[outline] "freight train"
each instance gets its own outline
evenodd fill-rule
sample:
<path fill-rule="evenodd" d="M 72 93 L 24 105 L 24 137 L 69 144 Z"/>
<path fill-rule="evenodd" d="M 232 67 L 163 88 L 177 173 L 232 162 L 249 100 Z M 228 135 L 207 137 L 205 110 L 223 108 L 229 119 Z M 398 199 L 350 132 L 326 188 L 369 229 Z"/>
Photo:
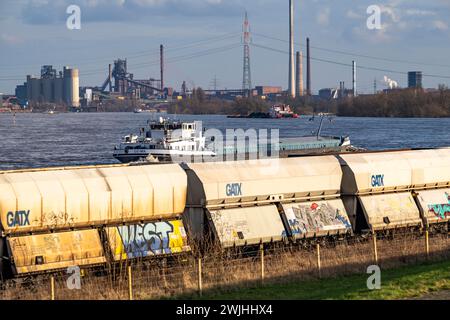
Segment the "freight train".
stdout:
<path fill-rule="evenodd" d="M 72 266 L 84 268 L 103 267 L 119 262 L 137 259 L 166 257 L 181 254 L 197 255 L 211 238 L 223 250 L 261 245 L 280 245 L 333 236 L 357 236 L 368 232 L 372 233 L 411 228 L 448 230 L 450 218 L 450 149 L 433 149 L 359 153 L 337 155 L 215 163 L 147 165 L 136 166 L 122 165 L 42 169 L 0 172 L 0 268 L 3 279 L 60 271 Z"/>

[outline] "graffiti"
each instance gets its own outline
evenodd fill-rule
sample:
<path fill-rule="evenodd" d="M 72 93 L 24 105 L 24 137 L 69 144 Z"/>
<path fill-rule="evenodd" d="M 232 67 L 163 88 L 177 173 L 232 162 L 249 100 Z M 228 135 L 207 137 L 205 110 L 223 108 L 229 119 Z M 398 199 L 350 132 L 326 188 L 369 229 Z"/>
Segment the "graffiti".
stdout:
<path fill-rule="evenodd" d="M 232 184 L 227 184 L 226 187 L 226 194 L 228 197 L 235 196 L 242 196 L 242 184 L 240 183 L 234 183 Z"/>
<path fill-rule="evenodd" d="M 23 211 L 10 212 L 7 213 L 7 223 L 8 227 L 16 227 L 20 226 L 21 227 L 30 225 L 29 218 L 30 210 L 26 211 L 22 210 Z"/>
<path fill-rule="evenodd" d="M 152 255 L 156 255 L 169 254 L 183 251 L 185 245 L 186 235 L 184 227 L 181 221 L 171 221 L 169 222 L 159 222 L 134 225 L 122 226 L 116 228 L 121 240 L 120 246 L 113 251 L 118 250 L 125 254 L 126 258 L 133 258 L 144 257 Z"/>
<path fill-rule="evenodd" d="M 440 219 L 445 220 L 446 218 L 450 218 L 450 193 L 445 192 L 445 195 L 448 201 L 448 203 L 444 204 L 433 204 L 428 206 L 429 212 L 434 214 L 434 215 Z"/>
<path fill-rule="evenodd" d="M 345 212 L 343 209 L 336 208 L 327 202 L 316 202 L 318 203 L 304 204 L 298 204 L 286 209 L 285 211 L 291 230 L 294 235 L 299 235 L 311 232 L 345 229 L 351 229 L 351 225 Z"/>
<path fill-rule="evenodd" d="M 374 187 L 383 187 L 384 185 L 384 175 L 373 175 L 371 178 L 371 186 Z"/>

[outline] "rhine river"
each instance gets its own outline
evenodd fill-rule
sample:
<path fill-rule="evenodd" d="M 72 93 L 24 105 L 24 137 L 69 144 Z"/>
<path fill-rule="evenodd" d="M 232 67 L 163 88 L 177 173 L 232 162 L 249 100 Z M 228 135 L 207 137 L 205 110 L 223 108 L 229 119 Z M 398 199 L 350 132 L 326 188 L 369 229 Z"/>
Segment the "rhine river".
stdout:
<path fill-rule="evenodd" d="M 152 119 L 157 120 L 157 116 L 146 113 L 137 114 L 131 113 L 63 113 L 54 115 L 42 114 L 17 114 L 14 121 L 13 114 L 0 114 L 0 170 L 55 166 L 104 164 L 118 163 L 112 156 L 114 146 L 119 143 L 123 136 L 132 133 L 138 134 L 140 128 L 146 126 L 147 120 Z M 421 148 L 450 147 L 450 118 L 438 119 L 361 118 L 346 118 L 336 117 L 331 121 L 325 120 L 321 135 L 349 135 L 353 145 L 371 150 L 409 148 Z M 280 137 L 290 137 L 310 135 L 318 129 L 320 120 L 310 121 L 308 117 L 299 119 L 228 119 L 224 116 L 206 116 L 178 115 L 169 117 L 187 121 L 203 120 L 203 125 L 206 129 L 213 128 L 223 131 L 227 129 L 279 129 Z"/>

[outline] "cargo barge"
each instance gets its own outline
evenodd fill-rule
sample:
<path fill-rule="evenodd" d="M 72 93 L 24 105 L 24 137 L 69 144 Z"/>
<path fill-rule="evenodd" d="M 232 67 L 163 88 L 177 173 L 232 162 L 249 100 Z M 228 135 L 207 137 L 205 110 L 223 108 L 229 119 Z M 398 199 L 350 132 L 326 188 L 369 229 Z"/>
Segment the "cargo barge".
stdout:
<path fill-rule="evenodd" d="M 292 138 L 282 138 L 275 141 L 270 140 L 262 142 L 260 140 L 252 142 L 245 141 L 245 137 L 233 139 L 233 141 L 217 142 L 212 138 L 206 139 L 200 122 L 184 123 L 161 118 L 158 122 L 149 122 L 149 127 L 141 129 L 140 135 L 131 134 L 124 137 L 122 142 L 114 149 L 113 157 L 123 163 L 138 162 L 161 163 L 184 162 L 209 162 L 272 158 L 284 158 L 308 155 L 326 154 L 349 151 L 353 150 L 349 137 L 345 136 L 338 137 L 334 136 L 321 136 L 320 132 L 323 124 L 323 117 L 317 135 Z"/>
<path fill-rule="evenodd" d="M 229 118 L 243 118 L 266 119 L 275 119 L 296 118 L 294 119 L 299 118 L 299 115 L 293 111 L 289 105 L 281 104 L 276 105 L 272 106 L 268 112 L 254 112 L 247 115 L 231 115 L 227 117 Z"/>

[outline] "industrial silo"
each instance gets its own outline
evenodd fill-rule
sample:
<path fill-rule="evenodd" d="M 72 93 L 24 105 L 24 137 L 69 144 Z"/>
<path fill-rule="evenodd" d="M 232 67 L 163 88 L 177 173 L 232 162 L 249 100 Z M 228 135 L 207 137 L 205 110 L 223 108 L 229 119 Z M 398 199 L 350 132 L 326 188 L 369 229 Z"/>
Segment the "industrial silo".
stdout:
<path fill-rule="evenodd" d="M 68 67 L 64 67 L 64 100 L 69 107 L 80 107 L 79 96 L 79 73 L 78 69 L 72 69 Z"/>

